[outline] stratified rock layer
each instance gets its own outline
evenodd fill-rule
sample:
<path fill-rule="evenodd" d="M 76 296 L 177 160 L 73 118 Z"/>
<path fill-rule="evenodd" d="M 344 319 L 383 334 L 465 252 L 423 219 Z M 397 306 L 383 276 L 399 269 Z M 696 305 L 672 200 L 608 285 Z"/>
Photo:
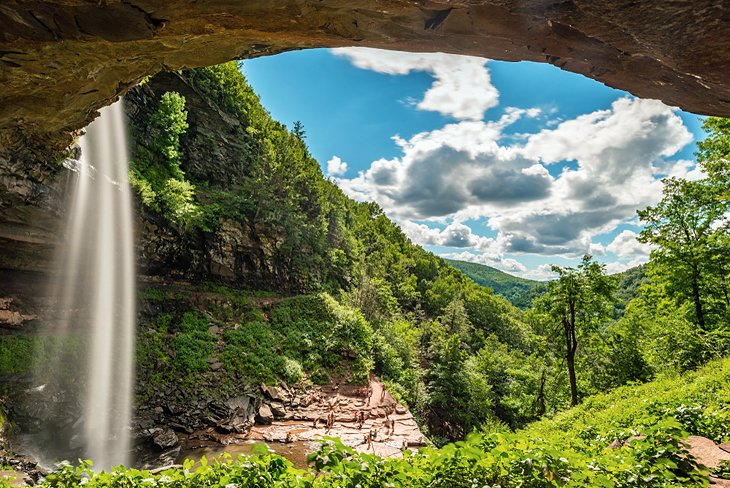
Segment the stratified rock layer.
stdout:
<path fill-rule="evenodd" d="M 34 154 L 65 148 L 73 138 L 71 134 L 94 118 L 96 109 L 107 104 L 146 75 L 162 70 L 215 64 L 235 58 L 247 58 L 302 48 L 357 45 L 412 51 L 439 51 L 483 56 L 496 59 L 547 62 L 647 98 L 657 98 L 695 113 L 730 116 L 730 28 L 730 4 L 719 0 L 697 0 L 690 2 L 660 2 L 653 0 L 327 0 L 249 1 L 203 0 L 192 2 L 181 0 L 85 1 L 81 0 L 9 1 L 0 4 L 0 151 L 29 151 Z"/>

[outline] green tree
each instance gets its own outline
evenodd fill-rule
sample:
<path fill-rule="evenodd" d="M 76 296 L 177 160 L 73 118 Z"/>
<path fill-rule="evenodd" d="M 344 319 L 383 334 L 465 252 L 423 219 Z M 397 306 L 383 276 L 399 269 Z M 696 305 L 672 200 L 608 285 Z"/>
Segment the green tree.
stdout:
<path fill-rule="evenodd" d="M 667 292 L 676 299 L 678 305 L 688 300 L 692 303 L 696 324 L 703 330 L 709 330 L 707 313 L 713 313 L 711 300 L 718 286 L 725 291 L 720 302 L 724 311 L 728 309 L 726 285 L 727 263 L 723 256 L 728 244 L 726 229 L 718 225 L 728 210 L 728 205 L 717 196 L 718 187 L 710 180 L 690 181 L 674 178 L 664 179 L 664 196 L 657 205 L 638 211 L 639 218 L 647 224 L 637 239 L 641 242 L 654 244 L 655 248 L 651 253 L 650 274 L 653 278 L 667 280 Z"/>
<path fill-rule="evenodd" d="M 166 92 L 161 97 L 157 111 L 150 118 L 150 128 L 152 135 L 151 150 L 161 156 L 166 165 L 170 178 L 182 179 L 184 175 L 180 167 L 180 136 L 184 134 L 188 128 L 187 115 L 185 108 L 186 99 L 177 92 Z"/>
<path fill-rule="evenodd" d="M 581 330 L 591 328 L 609 317 L 616 285 L 614 278 L 605 274 L 605 266 L 594 261 L 590 255 L 585 255 L 577 268 L 552 266 L 552 270 L 558 274 L 558 279 L 550 283 L 548 292 L 537 301 L 537 306 L 545 311 L 557 326 L 555 330 L 560 330 L 564 339 L 565 355 L 570 384 L 571 406 L 577 405 L 579 396 L 575 364 Z"/>
<path fill-rule="evenodd" d="M 301 121 L 298 120 L 294 122 L 292 132 L 293 135 L 302 141 L 307 138 L 306 137 L 306 132 Z"/>
<path fill-rule="evenodd" d="M 431 419 L 431 424 L 439 427 L 440 433 L 451 439 L 461 438 L 467 433 L 491 417 L 491 388 L 486 379 L 477 369 L 477 364 L 462 348 L 461 338 L 456 334 L 452 334 L 442 342 L 427 378 Z"/>

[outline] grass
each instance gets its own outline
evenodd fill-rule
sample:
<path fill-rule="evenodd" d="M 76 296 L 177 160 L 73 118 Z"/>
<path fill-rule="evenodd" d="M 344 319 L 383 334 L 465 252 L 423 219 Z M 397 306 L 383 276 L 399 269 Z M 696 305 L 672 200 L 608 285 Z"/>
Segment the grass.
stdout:
<path fill-rule="evenodd" d="M 610 433 L 618 437 L 631 435 L 631 431 L 640 431 L 645 427 L 654 425 L 664 418 L 674 418 L 690 434 L 705 436 L 719 442 L 730 441 L 730 357 L 711 362 L 696 371 L 677 376 L 662 378 L 643 384 L 622 386 L 609 393 L 596 395 L 588 398 L 579 406 L 557 414 L 552 418 L 533 423 L 523 431 L 527 434 L 536 437 L 551 438 L 567 436 L 589 437 L 597 432 Z"/>

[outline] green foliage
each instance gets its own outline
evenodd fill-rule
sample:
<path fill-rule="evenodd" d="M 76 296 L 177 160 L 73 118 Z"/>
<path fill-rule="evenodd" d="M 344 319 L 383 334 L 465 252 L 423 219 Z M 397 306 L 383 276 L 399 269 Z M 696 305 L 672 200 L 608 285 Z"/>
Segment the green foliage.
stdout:
<path fill-rule="evenodd" d="M 593 261 L 592 256 L 586 255 L 577 268 L 552 266 L 553 271 L 558 273 L 558 279 L 550 283 L 548 293 L 536 301 L 536 308 L 544 313 L 546 319 L 554 324 L 554 336 L 559 331 L 563 338 L 558 341 L 567 365 L 571 395 L 571 406 L 576 406 L 580 397 L 576 375 L 576 356 L 578 352 L 579 338 L 586 338 L 590 333 L 594 333 L 606 323 L 612 308 L 616 282 L 615 277 L 605 275 L 605 266 Z M 552 329 L 548 324 L 547 329 Z M 552 339 L 548 334 L 548 340 Z"/>
<path fill-rule="evenodd" d="M 167 92 L 161 97 L 158 110 L 150 118 L 150 122 L 152 134 L 150 149 L 161 156 L 171 177 L 176 178 L 183 178 L 180 168 L 180 137 L 188 129 L 187 116 L 185 109 L 185 98 L 176 92 Z"/>
<path fill-rule="evenodd" d="M 207 371 L 208 367 L 206 360 L 212 354 L 214 349 L 213 344 L 214 338 L 208 331 L 209 319 L 200 313 L 192 311 L 183 314 L 179 327 L 180 331 L 172 338 L 171 345 L 175 353 L 172 364 L 186 376 L 199 372 Z"/>
<path fill-rule="evenodd" d="M 66 336 L 15 334 L 4 334 L 0 336 L 0 375 L 22 374 L 36 372 L 40 375 L 45 375 L 53 365 L 48 361 L 48 357 L 73 357 L 77 351 L 83 350 L 86 338 L 73 335 Z"/>
<path fill-rule="evenodd" d="M 719 442 L 730 439 L 728 428 L 730 424 L 730 406 L 727 400 L 730 396 L 730 358 L 711 362 L 699 370 L 683 375 L 663 378 L 640 385 L 627 385 L 617 388 L 610 393 L 589 397 L 579 406 L 531 425 L 526 430 L 527 434 L 548 438 L 555 436 L 574 436 L 595 438 L 598 433 L 603 433 L 603 440 L 609 439 L 607 433 L 621 439 L 642 431 L 645 427 L 655 425 L 666 417 L 678 422 L 689 434 L 705 436 Z"/>
<path fill-rule="evenodd" d="M 174 224 L 184 226 L 195 224 L 204 228 L 204 222 L 201 218 L 201 210 L 195 201 L 195 187 L 191 182 L 187 181 L 181 167 L 180 138 L 188 128 L 185 106 L 185 98 L 176 92 L 166 92 L 161 97 L 157 111 L 150 116 L 146 129 L 148 145 L 138 144 L 129 176 L 131 185 L 137 192 L 142 203 L 151 210 L 162 213 Z"/>
<path fill-rule="evenodd" d="M 447 259 L 446 261 L 453 266 L 480 285 L 492 289 L 494 293 L 504 297 L 517 307 L 523 309 L 530 308 L 532 299 L 536 296 L 532 292 L 537 291 L 539 297 L 542 287 L 540 282 L 513 276 L 490 266 L 474 263 Z"/>
<path fill-rule="evenodd" d="M 718 466 L 711 470 L 713 476 L 722 479 L 730 480 L 730 460 L 724 460 L 719 462 Z"/>
<path fill-rule="evenodd" d="M 639 216 L 646 224 L 640 235 L 639 241 L 655 244 L 656 249 L 652 251 L 649 273 L 653 282 L 665 282 L 665 292 L 679 305 L 685 302 L 692 303 L 692 319 L 704 332 L 716 329 L 720 323 L 725 322 L 730 310 L 730 296 L 727 292 L 727 277 L 730 273 L 730 262 L 727 258 L 730 242 L 726 226 L 721 225 L 730 206 L 730 202 L 717 197 L 718 188 L 711 179 L 688 181 L 671 178 L 664 180 L 664 197 L 658 205 L 639 211 Z"/>
<path fill-rule="evenodd" d="M 8 374 L 29 372 L 32 368 L 34 363 L 34 350 L 36 340 L 30 336 L 22 335 L 3 335 L 0 341 L 0 374 L 4 375 Z"/>
<path fill-rule="evenodd" d="M 618 282 L 616 294 L 616 310 L 614 314 L 617 318 L 623 313 L 629 303 L 640 295 L 641 287 L 649 283 L 649 278 L 647 274 L 647 270 L 645 265 L 639 265 L 617 274 Z"/>
<path fill-rule="evenodd" d="M 187 143 L 198 132 L 185 133 L 185 100 L 173 93 L 162 96 L 154 117 L 142 125 L 132 178 L 144 205 L 174 226 L 190 242 L 208 239 L 198 233 L 231 225 L 256 233 L 266 245 L 267 266 L 274 266 L 278 292 L 301 295 L 265 303 L 236 291 L 208 284 L 207 291 L 222 294 L 226 300 L 200 309 L 214 318 L 221 331 L 213 338 L 203 329 L 182 330 L 179 311 L 151 326 L 139 350 L 145 362 L 156 365 L 155 378 L 187 377 L 188 387 L 223 389 L 250 382 L 325 382 L 335 378 L 362 383 L 373 369 L 435 434 L 456 440 L 473 429 L 518 428 L 539 417 L 564 409 L 572 401 L 631 383 L 695 367 L 728 351 L 727 310 L 729 255 L 724 220 L 705 225 L 727 201 L 727 123 L 708 118 L 709 141 L 700 145 L 700 162 L 708 173 L 708 181 L 689 185 L 680 182 L 661 204 L 646 210 L 651 237 L 659 247 L 646 269 L 623 273 L 617 302 L 609 297 L 614 284 L 594 262 L 585 262 L 577 269 L 560 269 L 561 277 L 554 285 L 538 284 L 464 262 L 455 264 L 524 308 L 536 298 L 538 307 L 520 312 L 505 299 L 480 286 L 440 258 L 414 245 L 375 203 L 350 201 L 322 172 L 306 146 L 304 128 L 298 122 L 291 131 L 269 116 L 235 62 L 218 66 L 182 71 L 180 76 L 205 103 L 234 121 L 225 140 L 235 139 L 237 150 L 229 175 L 194 181 L 185 176 Z M 676 204 L 686 222 L 700 222 L 707 235 L 697 247 L 671 249 L 660 242 L 674 224 L 666 210 Z M 698 328 L 690 288 L 691 262 L 701 263 L 700 296 L 710 327 Z M 214 131 L 201 129 L 205 116 L 194 123 L 213 148 L 222 141 Z M 160 302 L 175 298 L 152 293 L 148 298 Z M 669 261 L 680 256 L 685 262 L 675 266 Z M 222 363 L 219 373 L 206 364 Z M 155 88 L 154 78 L 145 89 Z"/>

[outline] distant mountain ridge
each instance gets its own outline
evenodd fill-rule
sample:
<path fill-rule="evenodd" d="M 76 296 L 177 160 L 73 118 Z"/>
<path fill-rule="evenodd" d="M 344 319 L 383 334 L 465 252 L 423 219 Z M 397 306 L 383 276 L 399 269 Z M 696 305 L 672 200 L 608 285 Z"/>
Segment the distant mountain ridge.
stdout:
<path fill-rule="evenodd" d="M 449 264 L 458 269 L 468 277 L 478 284 L 492 289 L 494 293 L 503 296 L 515 306 L 522 309 L 529 308 L 533 299 L 547 291 L 547 283 L 518 277 L 487 265 L 456 260 L 446 259 Z M 617 297 L 617 313 L 621 314 L 629 301 L 637 296 L 639 287 L 648 281 L 645 265 L 640 265 L 613 275 L 618 277 L 616 299 Z"/>
<path fill-rule="evenodd" d="M 546 283 L 534 280 L 517 277 L 490 266 L 481 264 L 449 259 L 445 259 L 449 264 L 458 269 L 468 277 L 478 284 L 492 289 L 494 293 L 502 296 L 519 308 L 525 309 L 530 307 L 532 299 L 536 296 L 543 293 L 546 288 Z"/>

